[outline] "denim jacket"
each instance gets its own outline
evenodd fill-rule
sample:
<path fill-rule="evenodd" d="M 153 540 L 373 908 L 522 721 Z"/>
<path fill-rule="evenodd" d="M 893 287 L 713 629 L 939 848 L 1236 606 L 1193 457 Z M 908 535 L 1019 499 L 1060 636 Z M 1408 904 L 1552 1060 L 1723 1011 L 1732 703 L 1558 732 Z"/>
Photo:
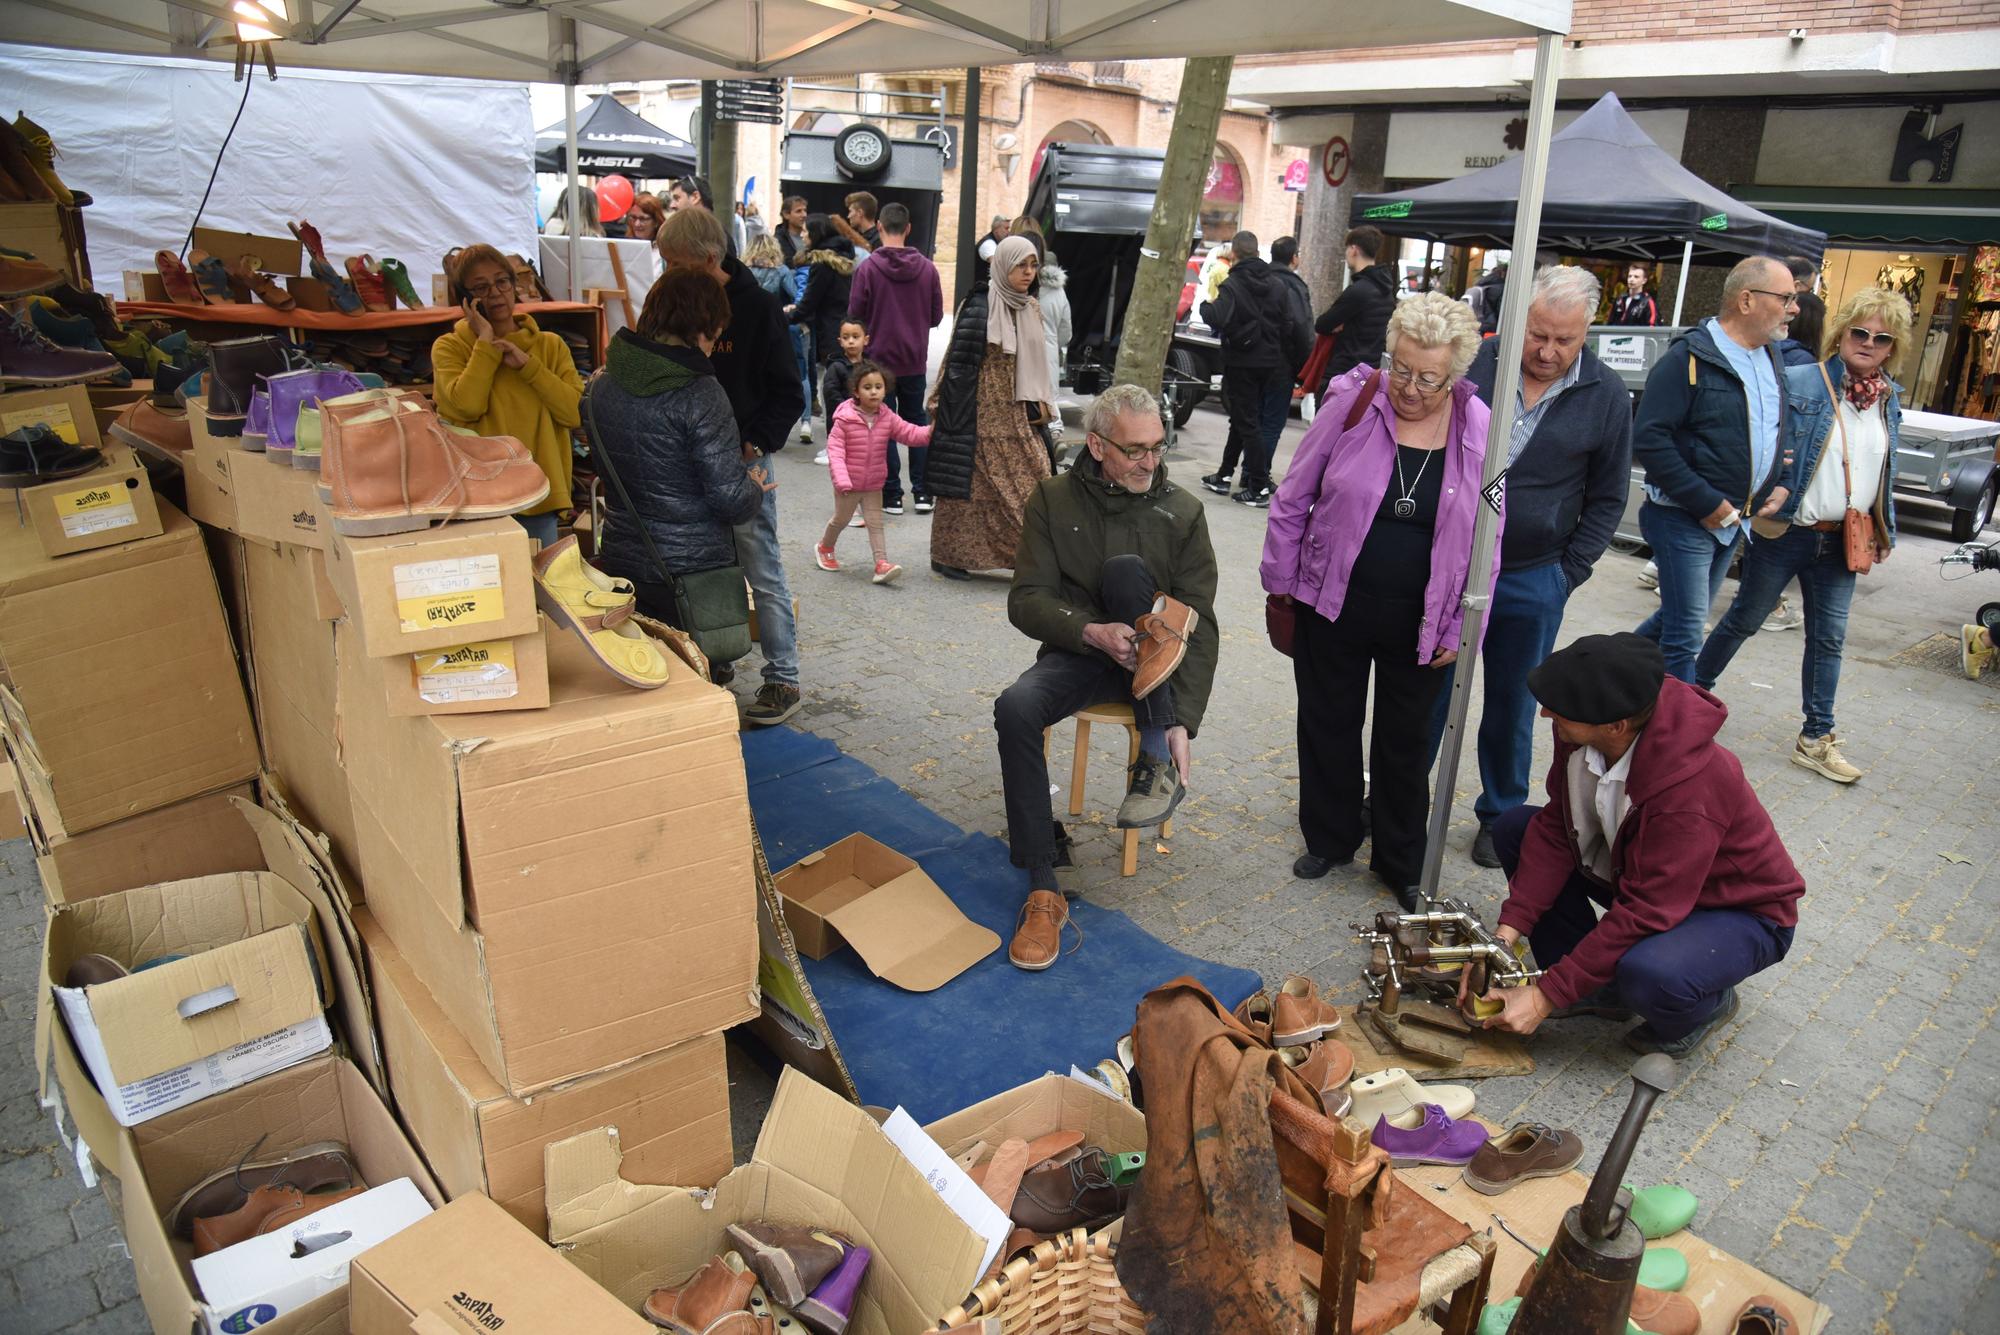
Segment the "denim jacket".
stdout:
<path fill-rule="evenodd" d="M 1825 445 L 1834 427 L 1835 405 L 1844 383 L 1845 367 L 1836 354 L 1824 364 L 1826 378 L 1823 382 L 1819 364 L 1787 368 L 1784 379 L 1787 415 L 1780 456 L 1790 455 L 1791 463 L 1786 481 L 1791 493 L 1772 520 L 1788 525 L 1794 522 L 1803 497 L 1823 459 Z M 1892 489 L 1901 415 L 1898 388 L 1890 381 L 1884 402 L 1888 439 L 1882 474 L 1873 511 L 1880 529 L 1893 545 L 1896 534 Z M 1835 400 L 1827 397 L 1828 381 L 1834 390 Z"/>

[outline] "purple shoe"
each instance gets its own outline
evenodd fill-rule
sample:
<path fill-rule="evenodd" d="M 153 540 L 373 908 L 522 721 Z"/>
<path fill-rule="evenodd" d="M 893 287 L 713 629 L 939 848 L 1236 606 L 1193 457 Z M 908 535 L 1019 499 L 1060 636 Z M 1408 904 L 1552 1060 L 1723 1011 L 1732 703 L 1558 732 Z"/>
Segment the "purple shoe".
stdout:
<path fill-rule="evenodd" d="M 1468 1163 L 1489 1138 L 1484 1126 L 1473 1120 L 1453 1121 L 1437 1104 L 1422 1104 L 1423 1122 L 1413 1130 L 1398 1129 L 1387 1117 L 1378 1121 L 1372 1134 L 1373 1143 L 1387 1152 L 1396 1167 L 1430 1164 L 1461 1166 Z"/>
<path fill-rule="evenodd" d="M 0 385 L 60 385 L 114 377 L 124 370 L 117 358 L 108 353 L 61 347 L 42 334 L 28 319 L 0 312 Z"/>
<path fill-rule="evenodd" d="M 848 1243 L 840 1264 L 812 1292 L 804 1301 L 794 1307 L 793 1314 L 816 1335 L 843 1335 L 851 1317 L 862 1279 L 872 1259 L 870 1248 Z"/>

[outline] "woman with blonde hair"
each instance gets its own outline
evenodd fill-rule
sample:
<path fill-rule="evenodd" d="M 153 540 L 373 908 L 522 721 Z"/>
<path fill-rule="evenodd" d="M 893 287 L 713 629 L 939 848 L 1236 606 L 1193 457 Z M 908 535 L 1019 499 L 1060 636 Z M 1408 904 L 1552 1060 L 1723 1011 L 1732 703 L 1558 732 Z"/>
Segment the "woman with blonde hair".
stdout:
<path fill-rule="evenodd" d="M 1908 300 L 1884 288 L 1867 288 L 1850 295 L 1825 331 L 1820 364 L 1790 367 L 1785 371 L 1786 427 L 1782 453 L 1791 460 L 1787 499 L 1774 515 L 1753 521 L 1755 539 L 1743 554 L 1737 597 L 1702 647 L 1695 666 L 1696 684 L 1711 690 L 1743 642 L 1758 631 L 1795 575 L 1803 593 L 1805 639 L 1801 668 L 1803 725 L 1791 761 L 1838 783 L 1852 783 L 1865 773 L 1842 756 L 1834 729 L 1834 706 L 1856 576 L 1890 555 L 1896 537 L 1892 482 L 1900 425 L 1899 390 L 1891 378 L 1910 353 L 1912 314 Z M 1861 549 L 1851 560 L 1844 531 L 1852 511 Z"/>
<path fill-rule="evenodd" d="M 1298 697 L 1299 805 L 1306 850 L 1293 864 L 1294 875 L 1312 879 L 1351 861 L 1364 836 L 1362 732 L 1372 672 L 1374 691 L 1368 772 L 1372 780 L 1372 870 L 1406 909 L 1415 909 L 1428 825 L 1428 729 L 1435 698 L 1456 655 L 1480 496 L 1489 413 L 1464 375 L 1480 345 L 1478 319 L 1466 305 L 1437 292 L 1399 302 L 1387 326 L 1384 368 L 1357 367 L 1336 379 L 1271 503 L 1261 571 L 1264 589 L 1295 607 L 1294 672 Z M 1495 526 L 1492 571 L 1498 575 L 1499 526 Z"/>

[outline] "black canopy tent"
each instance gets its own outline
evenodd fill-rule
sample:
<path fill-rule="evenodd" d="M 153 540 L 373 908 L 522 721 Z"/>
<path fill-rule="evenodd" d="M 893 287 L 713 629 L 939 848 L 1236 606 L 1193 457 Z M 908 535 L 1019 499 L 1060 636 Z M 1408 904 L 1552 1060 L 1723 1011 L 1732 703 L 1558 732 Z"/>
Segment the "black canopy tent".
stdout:
<path fill-rule="evenodd" d="M 696 148 L 686 140 L 648 122 L 609 95 L 597 95 L 577 120 L 577 174 L 587 176 L 622 175 L 637 180 L 676 178 L 696 172 Z M 567 171 L 565 125 L 560 121 L 537 132 L 535 164 L 536 172 L 560 174 Z"/>
<path fill-rule="evenodd" d="M 1731 264 L 1748 255 L 1802 256 L 1817 262 L 1826 247 L 1826 234 L 1779 219 L 1748 206 L 1693 174 L 1651 141 L 1610 92 L 1550 140 L 1540 248 L 1585 257 Z M 1392 234 L 1458 245 L 1511 249 L 1524 159 L 1515 157 L 1458 178 L 1402 192 L 1356 195 L 1352 217 Z"/>

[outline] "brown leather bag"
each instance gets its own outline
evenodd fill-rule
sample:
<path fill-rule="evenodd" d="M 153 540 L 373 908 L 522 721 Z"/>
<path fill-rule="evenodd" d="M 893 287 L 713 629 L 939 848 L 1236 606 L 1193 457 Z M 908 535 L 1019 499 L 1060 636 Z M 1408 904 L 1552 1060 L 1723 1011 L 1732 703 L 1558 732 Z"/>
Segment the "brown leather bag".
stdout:
<path fill-rule="evenodd" d="M 1295 601 L 1286 595 L 1268 594 L 1265 611 L 1267 635 L 1273 647 L 1286 657 L 1293 657 L 1296 637 L 1297 609 Z M 1356 426 L 1379 388 L 1382 373 L 1377 369 L 1371 371 L 1344 420 L 1342 432 L 1350 431 Z"/>
<path fill-rule="evenodd" d="M 1846 567 L 1860 576 L 1869 573 L 1874 563 L 1877 546 L 1877 531 L 1873 515 L 1857 511 L 1852 504 L 1851 456 L 1840 413 L 1840 400 L 1832 385 L 1825 367 L 1822 363 L 1819 369 L 1830 399 L 1834 429 L 1840 433 L 1846 502 L 1842 519 L 1842 531 Z"/>

